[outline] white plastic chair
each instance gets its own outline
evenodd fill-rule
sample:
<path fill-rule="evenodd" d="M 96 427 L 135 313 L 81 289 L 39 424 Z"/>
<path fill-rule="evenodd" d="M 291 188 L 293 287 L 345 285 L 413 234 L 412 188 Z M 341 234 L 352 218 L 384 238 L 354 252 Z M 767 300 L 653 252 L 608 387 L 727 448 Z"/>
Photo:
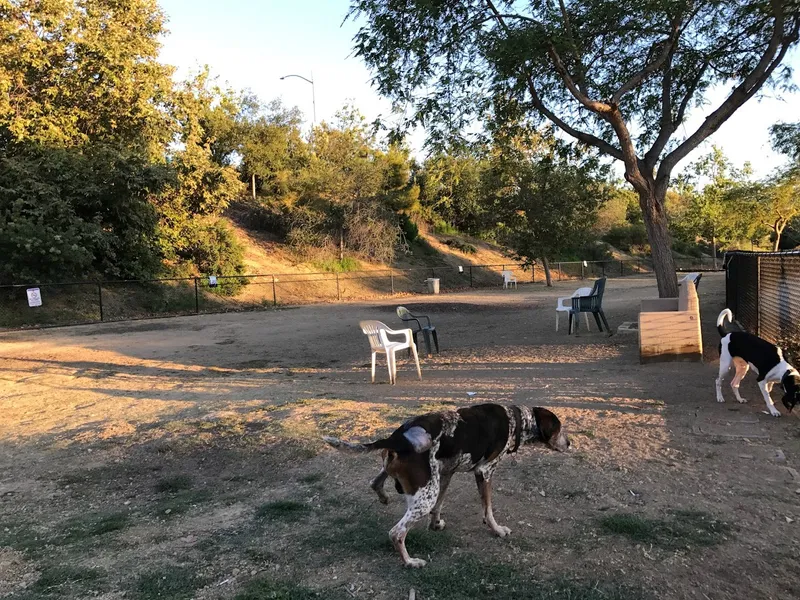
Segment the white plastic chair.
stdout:
<path fill-rule="evenodd" d="M 503 288 L 505 289 L 510 286 L 511 283 L 513 283 L 515 288 L 517 287 L 517 278 L 514 276 L 512 271 L 505 270 L 501 272 L 503 279 Z"/>
<path fill-rule="evenodd" d="M 589 296 L 592 292 L 592 288 L 588 287 L 583 287 L 576 290 L 570 297 L 559 297 L 557 302 L 556 313 L 556 333 L 559 328 L 559 317 L 561 312 L 565 312 L 569 313 L 572 307 L 572 298 L 583 296 Z M 584 313 L 586 321 L 587 331 L 589 328 L 588 313 Z"/>
<path fill-rule="evenodd" d="M 369 320 L 358 323 L 363 333 L 368 336 L 372 352 L 372 383 L 375 383 L 376 357 L 379 352 L 386 355 L 389 374 L 391 384 L 395 384 L 397 371 L 396 364 L 396 355 L 398 351 L 409 349 L 413 354 L 419 378 L 421 381 L 421 370 L 416 346 L 413 341 L 413 334 L 411 329 L 393 330 L 380 321 Z M 405 342 L 391 341 L 388 335 L 405 336 Z"/>

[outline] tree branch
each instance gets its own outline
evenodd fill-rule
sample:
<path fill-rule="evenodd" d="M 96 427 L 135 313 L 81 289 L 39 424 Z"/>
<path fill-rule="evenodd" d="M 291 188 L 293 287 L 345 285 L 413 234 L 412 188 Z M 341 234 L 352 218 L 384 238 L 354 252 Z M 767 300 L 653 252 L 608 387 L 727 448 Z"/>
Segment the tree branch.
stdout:
<path fill-rule="evenodd" d="M 584 107 L 593 112 L 600 114 L 609 112 L 613 109 L 609 104 L 591 99 L 577 86 L 562 61 L 555 47 L 551 44 L 548 52 L 552 59 L 557 72 L 561 77 L 570 92 Z"/>
<path fill-rule="evenodd" d="M 575 129 L 548 109 L 539 96 L 534 84 L 533 79 L 529 71 L 523 69 L 522 73 L 534 107 L 548 119 L 563 131 L 581 142 L 594 147 L 617 160 L 624 161 L 624 157 L 622 151 L 598 137 L 586 132 Z M 497 10 L 492 0 L 486 0 L 487 5 L 500 26 L 508 33 L 509 29 L 502 14 Z"/>
<path fill-rule="evenodd" d="M 680 32 L 680 22 L 676 19 L 672 24 L 672 30 L 668 38 L 664 42 L 664 48 L 658 57 L 651 63 L 646 66 L 626 81 L 613 95 L 611 99 L 611 104 L 618 104 L 624 94 L 635 88 L 651 75 L 661 68 L 671 57 Z"/>
<path fill-rule="evenodd" d="M 664 75 L 662 80 L 661 111 L 661 123 L 659 133 L 651 148 L 644 156 L 644 163 L 649 171 L 653 170 L 656 162 L 662 151 L 675 131 L 677 126 L 673 124 L 672 115 L 672 99 L 671 95 L 672 77 L 672 61 L 674 54 L 674 45 L 669 54 L 667 61 L 664 66 Z"/>
<path fill-rule="evenodd" d="M 658 170 L 658 179 L 667 178 L 675 165 L 715 131 L 740 107 L 757 92 L 781 62 L 792 43 L 797 40 L 798 34 L 797 26 L 789 35 L 783 35 L 784 17 L 781 4 L 773 0 L 774 16 L 775 14 L 773 33 L 757 65 L 751 72 L 731 93 L 719 107 L 706 118 L 699 128 L 674 150 L 663 159 Z"/>
<path fill-rule="evenodd" d="M 581 55 L 578 50 L 574 35 L 573 34 L 571 22 L 563 0 L 559 0 L 559 5 L 563 20 L 565 32 L 568 40 L 579 71 L 576 80 L 578 87 L 583 94 L 588 95 L 585 85 L 585 78 L 587 70 L 581 59 Z"/>

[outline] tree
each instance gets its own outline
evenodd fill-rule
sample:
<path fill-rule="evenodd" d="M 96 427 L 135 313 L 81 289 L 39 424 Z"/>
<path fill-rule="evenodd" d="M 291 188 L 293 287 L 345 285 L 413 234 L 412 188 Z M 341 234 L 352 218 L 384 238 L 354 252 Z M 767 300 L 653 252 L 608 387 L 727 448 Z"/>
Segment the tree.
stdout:
<path fill-rule="evenodd" d="M 380 92 L 409 110 L 408 123 L 423 123 L 434 141 L 463 130 L 476 116 L 484 117 L 489 102 L 495 105 L 494 115 L 503 115 L 502 105 L 512 102 L 549 121 L 567 135 L 624 163 L 626 179 L 636 190 L 649 237 L 660 296 L 676 296 L 678 291 L 664 201 L 674 167 L 772 79 L 800 32 L 800 5 L 794 0 L 658 0 L 573 0 L 516 2 L 509 0 L 351 0 L 351 16 L 367 20 L 355 37 L 355 50 L 375 72 L 374 82 Z M 677 138 L 690 107 L 702 102 L 709 87 L 723 83 L 732 91 L 686 138 Z M 788 75 L 788 66 L 777 74 Z"/>
<path fill-rule="evenodd" d="M 766 189 L 758 204 L 759 213 L 763 221 L 763 225 L 771 231 L 773 238 L 773 251 L 778 251 L 780 247 L 781 237 L 787 227 L 800 213 L 800 177 L 798 173 L 790 172 L 781 176 L 774 184 Z"/>
<path fill-rule="evenodd" d="M 21 141 L 47 145 L 73 146 L 87 142 L 122 143 L 129 150 L 158 156 L 173 134 L 165 108 L 171 89 L 171 68 L 158 62 L 159 38 L 163 33 L 164 18 L 155 0 L 78 0 L 47 2 L 36 0 L 5 0 L 0 5 L 0 146 Z"/>
<path fill-rule="evenodd" d="M 770 132 L 773 149 L 787 156 L 796 163 L 800 163 L 800 123 L 778 123 L 770 126 Z"/>
<path fill-rule="evenodd" d="M 553 285 L 548 261 L 562 253 L 579 250 L 589 239 L 598 208 L 608 197 L 608 189 L 596 160 L 571 151 L 548 135 L 536 135 L 496 140 L 488 167 L 484 173 L 484 188 L 487 199 L 487 213 L 493 215 L 498 238 L 513 248 L 518 257 L 529 265 L 539 258 L 544 266 L 547 286 Z"/>
<path fill-rule="evenodd" d="M 711 151 L 690 166 L 689 170 L 681 180 L 683 193 L 689 196 L 689 203 L 683 216 L 685 221 L 679 225 L 684 229 L 690 231 L 693 237 L 701 236 L 711 241 L 715 269 L 717 257 L 717 243 L 726 244 L 738 239 L 752 237 L 758 224 L 758 219 L 754 219 L 752 211 L 743 210 L 752 200 L 754 187 L 750 185 L 749 178 L 752 172 L 748 163 L 741 169 L 735 169 L 720 147 L 713 146 Z M 704 182 L 702 189 L 698 191 L 695 184 L 700 181 Z"/>

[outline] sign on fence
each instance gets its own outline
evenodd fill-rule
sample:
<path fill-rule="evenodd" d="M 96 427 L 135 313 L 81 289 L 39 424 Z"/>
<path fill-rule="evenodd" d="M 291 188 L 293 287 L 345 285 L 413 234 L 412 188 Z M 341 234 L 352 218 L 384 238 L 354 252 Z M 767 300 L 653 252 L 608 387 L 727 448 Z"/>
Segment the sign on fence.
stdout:
<path fill-rule="evenodd" d="M 29 307 L 37 307 L 42 306 L 42 302 L 41 293 L 39 288 L 30 288 L 26 290 L 27 294 L 28 303 Z"/>
<path fill-rule="evenodd" d="M 213 287 L 212 288 L 217 286 L 217 277 L 215 276 L 209 276 L 209 287 Z"/>

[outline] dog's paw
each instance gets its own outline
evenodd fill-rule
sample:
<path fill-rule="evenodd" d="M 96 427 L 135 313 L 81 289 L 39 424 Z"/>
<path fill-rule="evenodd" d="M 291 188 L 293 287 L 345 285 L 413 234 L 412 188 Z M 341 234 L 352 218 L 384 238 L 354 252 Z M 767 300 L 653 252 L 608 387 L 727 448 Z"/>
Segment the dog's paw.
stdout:
<path fill-rule="evenodd" d="M 429 528 L 434 531 L 440 531 L 444 529 L 446 524 L 444 519 L 440 519 L 436 521 L 432 521 L 429 525 Z"/>
<path fill-rule="evenodd" d="M 725 401 L 723 397 L 718 396 L 717 398 L 717 402 L 720 403 L 724 403 Z"/>
<path fill-rule="evenodd" d="M 773 411 L 770 412 L 770 413 L 772 417 L 781 417 L 781 413 L 779 411 L 775 410 Z"/>
<path fill-rule="evenodd" d="M 747 399 L 743 398 L 737 398 L 738 402 L 743 404 L 748 402 Z"/>
<path fill-rule="evenodd" d="M 406 567 L 411 568 L 421 568 L 427 565 L 425 560 L 417 558 L 409 558 L 405 565 Z"/>
<path fill-rule="evenodd" d="M 507 536 L 511 534 L 511 529 L 507 527 L 503 526 L 499 526 L 495 529 L 494 530 L 495 534 L 502 538 Z"/>

